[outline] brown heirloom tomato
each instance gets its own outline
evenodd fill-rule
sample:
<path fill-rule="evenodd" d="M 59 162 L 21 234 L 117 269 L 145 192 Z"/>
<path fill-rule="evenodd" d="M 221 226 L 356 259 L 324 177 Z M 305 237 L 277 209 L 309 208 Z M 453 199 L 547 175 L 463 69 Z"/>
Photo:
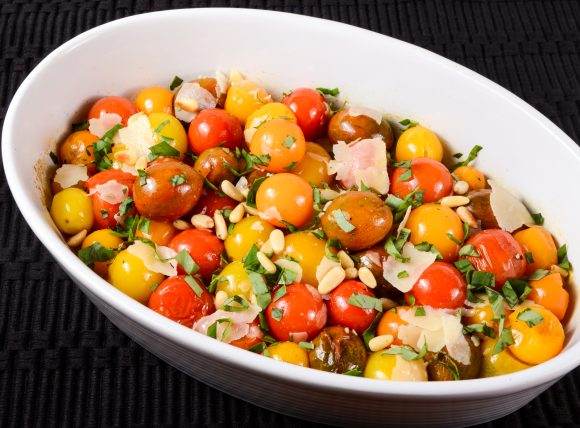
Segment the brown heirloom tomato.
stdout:
<path fill-rule="evenodd" d="M 229 149 L 220 147 L 215 147 L 204 150 L 199 156 L 194 165 L 194 169 L 203 177 L 210 181 L 213 184 L 217 186 L 224 180 L 234 181 L 236 177 L 233 171 L 239 171 L 239 163 L 235 156 Z"/>
<path fill-rule="evenodd" d="M 386 297 L 391 299 L 398 300 L 402 298 L 402 293 L 385 280 L 383 274 L 383 263 L 388 259 L 388 254 L 382 245 L 378 245 L 353 255 L 357 268 L 366 267 L 371 271 L 377 282 L 377 286 L 374 290 L 378 297 Z"/>
<path fill-rule="evenodd" d="M 309 357 L 310 367 L 320 370 L 338 373 L 345 373 L 351 370 L 358 370 L 362 372 L 366 364 L 367 355 L 365 347 L 361 339 L 354 331 L 341 326 L 334 326 L 323 329 L 320 333 L 313 341 L 314 348 L 309 353 Z"/>
<path fill-rule="evenodd" d="M 335 144 L 339 141 L 349 143 L 358 139 L 363 139 L 370 138 L 376 134 L 380 134 L 383 138 L 386 144 L 387 149 L 390 149 L 393 144 L 393 133 L 390 124 L 384 118 L 379 125 L 373 118 L 362 114 L 355 116 L 349 114 L 349 109 L 345 109 L 336 113 L 330 120 L 328 128 L 328 136 L 331 142 Z"/>
<path fill-rule="evenodd" d="M 476 219 L 480 221 L 482 229 L 500 229 L 490 204 L 490 199 L 491 189 L 480 189 L 469 192 L 468 196 L 470 200 L 470 203 L 467 208 L 469 209 Z"/>
<path fill-rule="evenodd" d="M 225 195 L 217 193 L 213 191 L 204 191 L 204 192 L 196 205 L 194 211 L 195 214 L 203 214 L 208 216 L 213 217 L 215 211 L 220 210 L 231 209 L 235 208 L 238 202 L 231 198 Z"/>
<path fill-rule="evenodd" d="M 470 348 L 470 362 L 466 365 L 457 361 L 450 356 L 445 348 L 438 353 L 428 352 L 425 357 L 425 361 L 427 364 L 427 370 L 429 381 L 446 381 L 472 379 L 479 377 L 482 364 L 482 346 L 476 346 L 468 335 L 465 338 Z"/>

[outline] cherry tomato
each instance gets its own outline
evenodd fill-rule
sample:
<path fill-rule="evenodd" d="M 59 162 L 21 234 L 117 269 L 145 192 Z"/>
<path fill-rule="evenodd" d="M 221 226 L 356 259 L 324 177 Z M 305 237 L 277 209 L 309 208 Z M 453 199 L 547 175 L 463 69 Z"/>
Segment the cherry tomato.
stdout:
<path fill-rule="evenodd" d="M 201 154 L 204 150 L 215 147 L 222 146 L 227 148 L 234 149 L 243 145 L 243 133 L 241 124 L 236 118 L 224 110 L 218 109 L 203 109 L 190 124 L 188 132 L 189 144 L 192 151 L 196 154 Z"/>
<path fill-rule="evenodd" d="M 335 144 L 339 141 L 350 143 L 360 139 L 365 139 L 372 138 L 377 135 L 381 135 L 388 151 L 393 143 L 393 134 L 392 129 L 388 121 L 383 118 L 379 123 L 375 118 L 361 112 L 357 112 L 350 108 L 345 108 L 334 114 L 330 120 L 328 126 L 328 137 L 331 143 Z"/>
<path fill-rule="evenodd" d="M 147 176 L 145 184 L 141 184 L 141 180 L 136 180 L 133 186 L 133 194 L 135 205 L 140 214 L 152 219 L 172 221 L 188 213 L 196 204 L 201 194 L 203 183 L 202 177 L 191 167 L 177 160 L 167 158 L 156 161 L 144 170 Z"/>
<path fill-rule="evenodd" d="M 73 235 L 83 230 L 91 230 L 94 220 L 93 209 L 90 196 L 82 190 L 77 188 L 72 187 L 63 190 L 56 194 L 51 202 L 50 213 L 53 220 L 60 231 L 67 234 Z"/>
<path fill-rule="evenodd" d="M 476 270 L 490 272 L 495 275 L 496 287 L 501 287 L 509 278 L 518 278 L 524 276 L 526 269 L 526 262 L 523 254 L 523 250 L 519 243 L 507 232 L 497 229 L 489 229 L 480 232 L 468 239 L 467 244 L 473 246 L 479 255 L 478 257 L 472 255 L 467 257 Z"/>
<path fill-rule="evenodd" d="M 408 361 L 398 355 L 392 355 L 388 354 L 383 351 L 376 351 L 369 356 L 368 360 L 363 373 L 364 377 L 373 379 L 382 380 L 413 381 L 428 381 L 428 376 L 423 359 L 420 359 Z M 394 370 L 397 366 L 400 370 Z"/>
<path fill-rule="evenodd" d="M 222 181 L 227 180 L 231 182 L 235 181 L 236 177 L 234 171 L 240 170 L 240 166 L 238 160 L 229 149 L 221 147 L 215 147 L 204 150 L 197 159 L 194 164 L 194 169 L 200 173 L 203 177 L 213 184 L 219 187 Z"/>
<path fill-rule="evenodd" d="M 306 145 L 304 137 L 301 130 L 298 125 L 290 121 L 283 119 L 273 119 L 258 128 L 254 134 L 249 145 L 250 150 L 252 154 L 260 156 L 265 155 L 269 155 L 269 161 L 266 170 L 270 172 L 277 172 L 292 171 L 303 158 L 306 150 Z"/>
<path fill-rule="evenodd" d="M 462 166 L 457 168 L 453 171 L 454 175 L 460 180 L 467 182 L 470 190 L 480 190 L 486 188 L 486 180 L 484 174 L 476 168 L 469 166 Z"/>
<path fill-rule="evenodd" d="M 307 142 L 305 156 L 292 171 L 295 174 L 301 177 L 311 185 L 319 187 L 332 182 L 332 177 L 328 173 L 328 163 L 331 159 L 331 158 L 327 151 L 321 146 L 319 144 Z"/>
<path fill-rule="evenodd" d="M 481 377 L 490 377 L 512 373 L 531 367 L 531 366 L 520 361 L 510 352 L 509 348 L 494 354 L 494 349 L 497 342 L 497 338 L 493 339 L 488 337 L 483 337 L 483 342 L 481 346 L 482 350 L 482 357 Z"/>
<path fill-rule="evenodd" d="M 565 290 L 562 276 L 558 273 L 552 273 L 539 280 L 533 280 L 529 283 L 532 289 L 532 290 L 528 297 L 529 299 L 551 311 L 560 321 L 565 317 L 569 302 L 569 293 Z"/>
<path fill-rule="evenodd" d="M 296 117 L 290 108 L 284 104 L 276 102 L 269 102 L 271 103 L 265 104 L 252 113 L 247 119 L 245 126 L 244 135 L 246 141 L 250 142 L 256 130 L 265 123 L 273 119 L 284 119 L 296 123 L 297 121 Z"/>
<path fill-rule="evenodd" d="M 274 338 L 280 341 L 312 340 L 326 324 L 327 316 L 327 309 L 323 301 L 321 296 L 316 289 L 309 285 L 301 283 L 295 283 L 290 285 L 286 286 L 286 293 L 278 299 L 270 303 L 266 310 L 266 317 L 270 331 Z M 307 338 L 303 338 L 306 334 Z"/>
<path fill-rule="evenodd" d="M 423 191 L 423 202 L 435 202 L 439 200 L 443 197 L 451 194 L 453 190 L 453 179 L 448 169 L 441 163 L 429 158 L 418 158 L 412 160 L 410 168 L 406 167 L 398 167 L 394 169 L 391 178 L 391 193 L 400 198 L 403 198 L 413 191 L 419 189 Z"/>
<path fill-rule="evenodd" d="M 187 135 L 183 126 L 179 120 L 171 114 L 162 112 L 155 112 L 148 115 L 152 129 L 156 130 L 157 128 L 156 139 L 160 136 L 165 137 L 170 140 L 167 143 L 176 149 L 180 152 L 180 159 L 184 156 L 187 151 L 188 145 Z"/>
<path fill-rule="evenodd" d="M 401 345 L 402 343 L 398 336 L 399 326 L 408 324 L 398 315 L 398 309 L 406 310 L 410 308 L 404 306 L 402 307 L 394 308 L 384 313 L 384 314 L 381 318 L 377 327 L 377 335 L 391 335 L 394 339 L 393 344 L 397 345 Z"/>
<path fill-rule="evenodd" d="M 145 112 L 146 114 L 157 113 L 162 113 L 173 114 L 173 92 L 163 87 L 154 86 L 152 87 L 147 87 L 141 90 L 137 95 L 135 99 L 135 104 L 139 110 Z"/>
<path fill-rule="evenodd" d="M 86 248 L 98 242 L 103 247 L 115 250 L 119 249 L 123 244 L 123 240 L 110 229 L 100 229 L 89 234 L 83 241 L 81 248 Z M 108 267 L 112 261 L 101 261 L 103 262 L 96 261 L 92 267 L 94 271 L 102 277 L 106 278 L 108 271 Z"/>
<path fill-rule="evenodd" d="M 402 161 L 425 157 L 433 159 L 437 161 L 441 161 L 443 157 L 443 147 L 441 142 L 435 133 L 423 126 L 417 125 L 407 129 L 402 133 L 397 142 L 395 156 L 397 161 Z"/>
<path fill-rule="evenodd" d="M 228 256 L 234 260 L 242 260 L 254 244 L 259 248 L 263 244 L 268 240 L 271 232 L 274 228 L 271 224 L 263 220 L 257 216 L 250 216 L 245 218 L 236 224 L 228 235 L 224 243 Z"/>
<path fill-rule="evenodd" d="M 425 270 L 414 285 L 410 292 L 405 295 L 409 301 L 409 296 L 414 296 L 417 305 L 426 305 L 435 308 L 443 308 L 454 309 L 462 307 L 466 297 L 467 284 L 461 273 L 452 265 L 446 262 L 436 261 Z"/>
<path fill-rule="evenodd" d="M 147 269 L 142 259 L 127 251 L 123 250 L 117 254 L 110 265 L 108 270 L 110 283 L 124 293 L 141 303 L 146 304 L 152 292 L 158 284 L 163 281 L 164 275 Z"/>
<path fill-rule="evenodd" d="M 94 168 L 94 163 L 93 144 L 99 139 L 86 130 L 71 133 L 60 146 L 58 152 L 58 156 L 60 161 L 65 164 L 72 164 L 87 165 L 90 174 Z"/>
<path fill-rule="evenodd" d="M 265 89 L 259 86 L 255 83 L 244 79 L 239 79 L 235 80 L 231 80 L 230 88 L 228 90 L 225 105 L 225 110 L 230 114 L 237 118 L 244 125 L 250 115 L 264 104 L 271 102 L 272 98 Z"/>
<path fill-rule="evenodd" d="M 303 132 L 304 136 L 307 140 L 313 140 L 319 137 L 325 129 L 328 119 L 328 107 L 322 94 L 314 89 L 308 88 L 299 88 L 294 90 L 283 98 L 282 102 L 288 106 L 295 114 L 299 125 Z"/>
<path fill-rule="evenodd" d="M 247 271 L 241 261 L 234 261 L 229 264 L 220 272 L 216 288 L 216 295 L 219 291 L 226 293 L 227 297 L 240 296 L 249 301 L 252 300 L 253 292 L 252 285 Z"/>
<path fill-rule="evenodd" d="M 557 248 L 551 234 L 543 227 L 535 225 L 527 229 L 522 230 L 514 234 L 513 236 L 523 248 L 526 253 L 530 253 L 532 261 L 527 263 L 526 273 L 529 275 L 538 269 L 547 269 L 558 263 L 557 254 Z"/>
<path fill-rule="evenodd" d="M 213 191 L 208 191 L 202 195 L 195 207 L 194 212 L 196 214 L 204 214 L 213 217 L 216 210 L 234 209 L 237 206 L 238 202 L 231 198 L 225 195 L 219 194 Z"/>
<path fill-rule="evenodd" d="M 165 279 L 155 290 L 150 296 L 148 302 L 148 307 L 153 310 L 170 319 L 188 327 L 192 327 L 194 323 L 202 317 L 211 314 L 215 309 L 212 295 L 206 289 L 199 279 L 195 279 L 200 289 L 195 290 L 185 281 L 184 276 L 181 275 Z"/>
<path fill-rule="evenodd" d="M 250 330 L 247 335 L 239 339 L 230 342 L 230 344 L 239 348 L 248 350 L 262 342 L 263 334 L 259 326 L 258 317 L 250 325 Z"/>
<path fill-rule="evenodd" d="M 327 303 L 329 319 L 330 325 L 338 325 L 348 327 L 355 330 L 358 334 L 362 334 L 370 325 L 373 321 L 377 313 L 376 309 L 366 309 L 350 304 L 349 300 L 352 296 L 359 295 L 374 297 L 374 293 L 363 283 L 355 280 L 348 280 L 343 282 L 330 293 Z"/>
<path fill-rule="evenodd" d="M 115 181 L 125 187 L 124 192 L 126 197 L 130 197 L 132 193 L 132 188 L 135 178 L 132 174 L 113 169 L 109 169 L 100 172 L 89 178 L 86 185 L 89 192 L 95 192 L 91 195 L 95 224 L 98 229 L 114 228 L 118 223 L 115 217 L 118 215 L 121 202 L 115 203 L 111 203 L 104 200 L 102 194 L 97 190 L 97 186 L 102 185 L 111 181 Z"/>
<path fill-rule="evenodd" d="M 140 227 L 136 232 L 136 236 L 142 238 L 148 239 L 161 246 L 167 246 L 171 240 L 177 232 L 177 230 L 171 222 L 166 222 L 160 221 L 150 220 L 148 224 L 148 230 L 144 231 Z"/>
<path fill-rule="evenodd" d="M 307 351 L 294 342 L 277 342 L 267 347 L 267 355 L 276 360 L 304 367 L 309 367 L 309 360 Z"/>
<path fill-rule="evenodd" d="M 280 173 L 271 176 L 265 179 L 258 189 L 256 196 L 256 207 L 271 224 L 280 227 L 287 227 L 288 223 L 298 228 L 302 227 L 311 219 L 313 211 L 313 194 L 311 186 L 302 178 L 296 175 L 288 173 Z"/>
<path fill-rule="evenodd" d="M 221 254 L 224 250 L 224 245 L 213 233 L 207 230 L 199 229 L 188 229 L 177 234 L 170 242 L 169 247 L 178 252 L 186 250 L 199 267 L 199 274 L 205 279 L 209 279 L 214 272 L 220 267 L 220 258 Z M 183 270 L 179 267 L 180 272 Z"/>
<path fill-rule="evenodd" d="M 316 276 L 316 271 L 325 254 L 325 241 L 318 238 L 310 231 L 299 231 L 285 236 L 285 247 L 281 257 L 286 257 L 296 261 L 301 266 L 303 271 L 302 276 L 302 280 L 306 283 L 315 286 L 319 285 Z"/>
<path fill-rule="evenodd" d="M 478 296 L 481 301 L 476 304 L 472 309 L 470 316 L 465 318 L 465 325 L 474 324 L 484 324 L 495 329 L 497 332 L 498 326 L 498 321 L 494 318 L 496 318 L 491 304 L 487 295 L 482 295 Z M 505 304 L 504 310 L 504 314 L 506 318 L 508 317 L 511 312 Z"/>
<path fill-rule="evenodd" d="M 94 118 L 99 118 L 102 112 L 119 114 L 122 120 L 122 124 L 126 125 L 129 117 L 139 111 L 137 109 L 129 99 L 118 96 L 108 96 L 98 100 L 94 103 L 89 111 L 88 116 L 89 119 Z"/>

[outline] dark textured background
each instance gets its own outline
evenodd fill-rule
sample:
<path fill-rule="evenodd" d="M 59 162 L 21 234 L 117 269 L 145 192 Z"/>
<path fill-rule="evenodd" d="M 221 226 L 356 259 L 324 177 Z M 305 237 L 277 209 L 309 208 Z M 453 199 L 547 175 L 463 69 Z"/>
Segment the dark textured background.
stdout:
<path fill-rule="evenodd" d="M 191 379 L 165 364 L 132 342 L 107 321 L 70 281 L 28 229 L 13 201 L 0 166 L 0 426 L 59 425 L 127 425 L 134 426 L 203 424 L 220 425 L 298 426 L 301 421 L 270 412 L 225 395 Z M 580 2 L 575 0 L 547 1 L 421 1 L 401 0 L 384 2 L 368 1 L 207 1 L 203 2 L 130 0 L 100 1 L 0 0 L 0 118 L 2 122 L 13 93 L 30 70 L 49 52 L 78 33 L 105 22 L 129 15 L 162 9 L 195 6 L 241 6 L 290 11 L 349 23 L 402 39 L 434 51 L 477 71 L 509 89 L 537 108 L 577 141 L 580 134 Z M 580 426 L 580 371 L 576 370 L 521 410 L 492 424 L 496 426 Z M 50 100 L 38 100 L 46 108 L 50 108 Z"/>

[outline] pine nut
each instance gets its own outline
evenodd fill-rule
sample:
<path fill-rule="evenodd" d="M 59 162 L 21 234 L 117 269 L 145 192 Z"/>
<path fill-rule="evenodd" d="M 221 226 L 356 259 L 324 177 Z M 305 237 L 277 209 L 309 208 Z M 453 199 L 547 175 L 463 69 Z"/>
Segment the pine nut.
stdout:
<path fill-rule="evenodd" d="M 282 258 L 275 261 L 274 263 L 278 266 L 284 269 L 290 270 L 296 273 L 296 275 L 295 282 L 300 282 L 302 278 L 303 272 L 303 270 L 299 263 L 296 262 L 291 260 Z"/>
<path fill-rule="evenodd" d="M 221 240 L 225 240 L 227 236 L 228 232 L 226 223 L 221 211 L 217 210 L 216 210 L 214 214 L 214 218 L 215 230 L 216 236 Z"/>
<path fill-rule="evenodd" d="M 372 289 L 373 289 L 377 286 L 377 282 L 376 279 L 371 271 L 368 267 L 362 266 L 364 267 L 359 268 L 358 272 L 358 276 L 361 282 L 362 282 L 368 287 Z"/>
<path fill-rule="evenodd" d="M 237 223 L 242 220 L 244 216 L 246 211 L 245 212 L 244 204 L 240 203 L 230 212 L 229 219 L 230 223 Z"/>
<path fill-rule="evenodd" d="M 463 222 L 467 223 L 471 228 L 477 228 L 478 226 L 477 220 L 475 218 L 472 214 L 466 207 L 462 206 L 456 209 L 457 214 Z"/>
<path fill-rule="evenodd" d="M 88 230 L 84 229 L 79 232 L 71 237 L 67 240 L 67 245 L 72 248 L 76 248 L 80 247 L 87 235 L 87 231 Z"/>
<path fill-rule="evenodd" d="M 454 192 L 459 195 L 465 195 L 469 190 L 469 184 L 462 180 L 458 180 L 460 181 L 456 181 L 453 187 Z"/>
<path fill-rule="evenodd" d="M 265 254 L 260 251 L 258 251 L 256 255 L 259 262 L 264 269 L 265 269 L 267 273 L 271 274 L 276 272 L 276 266 Z"/>
<path fill-rule="evenodd" d="M 323 199 L 327 201 L 331 201 L 337 198 L 340 194 L 340 193 L 334 190 L 326 188 L 327 189 L 322 189 L 320 190 L 320 194 Z"/>
<path fill-rule="evenodd" d="M 224 180 L 221 184 L 221 189 L 226 195 L 235 200 L 239 202 L 241 202 L 245 199 L 243 195 L 238 188 L 235 187 L 230 181 L 226 180 Z"/>
<path fill-rule="evenodd" d="M 216 292 L 214 300 L 215 307 L 218 308 L 222 306 L 222 305 L 228 297 L 228 295 L 225 291 L 221 290 L 220 290 Z"/>
<path fill-rule="evenodd" d="M 190 225 L 185 221 L 181 219 L 178 219 L 173 222 L 173 225 L 176 229 L 181 230 L 186 230 L 190 228 Z"/>
<path fill-rule="evenodd" d="M 558 273 L 563 277 L 565 278 L 568 277 L 569 273 L 564 269 L 557 265 L 551 265 L 550 267 L 550 271 L 553 273 Z"/>
<path fill-rule="evenodd" d="M 440 204 L 451 208 L 455 208 L 457 207 L 466 205 L 470 203 L 470 199 L 468 197 L 464 196 L 445 196 L 447 197 L 443 197 L 440 201 Z"/>
<path fill-rule="evenodd" d="M 319 283 L 318 287 L 318 291 L 322 294 L 328 294 L 339 285 L 342 283 L 346 276 L 344 269 L 340 266 L 336 266 L 327 272 Z"/>
<path fill-rule="evenodd" d="M 398 306 L 398 304 L 394 301 L 388 298 L 383 298 L 385 297 L 381 298 L 380 299 L 383 309 L 383 311 L 387 311 Z"/>
<path fill-rule="evenodd" d="M 282 253 L 285 247 L 285 240 L 284 233 L 279 229 L 275 229 L 270 233 L 269 237 L 269 241 L 271 245 L 272 249 L 275 254 L 279 254 Z"/>
<path fill-rule="evenodd" d="M 214 220 L 209 216 L 202 214 L 196 214 L 192 216 L 191 221 L 192 225 L 196 228 L 201 229 L 212 229 L 214 226 Z"/>
<path fill-rule="evenodd" d="M 322 212 L 323 210 L 323 212 L 327 210 L 332 203 L 332 201 L 328 201 L 324 206 Z"/>
<path fill-rule="evenodd" d="M 374 352 L 383 350 L 393 343 L 394 338 L 391 334 L 382 335 L 376 336 L 368 341 L 368 345 L 370 350 Z"/>
<path fill-rule="evenodd" d="M 338 258 L 341 264 L 341 265 L 344 269 L 356 267 L 355 266 L 354 262 L 350 257 L 344 250 L 340 250 L 337 255 Z"/>
<path fill-rule="evenodd" d="M 260 248 L 260 251 L 266 255 L 266 256 L 271 257 L 274 253 L 271 244 L 269 240 L 265 241 Z"/>
<path fill-rule="evenodd" d="M 248 205 L 249 204 L 244 203 L 244 207 L 246 212 L 251 215 L 260 216 L 260 211 L 255 208 Z"/>
<path fill-rule="evenodd" d="M 346 278 L 350 279 L 354 279 L 357 278 L 358 274 L 358 270 L 354 267 L 350 267 L 345 269 Z"/>

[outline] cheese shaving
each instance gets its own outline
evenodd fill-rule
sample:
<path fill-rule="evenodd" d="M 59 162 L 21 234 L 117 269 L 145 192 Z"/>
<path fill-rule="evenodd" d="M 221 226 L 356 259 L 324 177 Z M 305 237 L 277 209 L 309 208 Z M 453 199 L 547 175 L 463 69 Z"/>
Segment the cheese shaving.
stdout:
<path fill-rule="evenodd" d="M 146 268 L 150 271 L 162 274 L 171 277 L 177 275 L 177 261 L 175 260 L 176 252 L 170 248 L 156 245 L 155 248 L 137 239 L 132 245 L 127 248 L 128 253 L 140 258 L 143 262 Z"/>
<path fill-rule="evenodd" d="M 188 123 L 192 121 L 200 110 L 211 108 L 215 108 L 217 104 L 217 100 L 212 93 L 202 87 L 196 82 L 187 82 L 182 85 L 175 97 L 174 103 L 175 115 L 178 119 Z"/>
<path fill-rule="evenodd" d="M 148 117 L 145 113 L 140 112 L 131 116 L 128 120 L 127 127 L 120 129 L 114 137 L 113 159 L 119 164 L 123 164 L 127 166 L 134 166 L 140 158 L 148 156 L 150 147 L 156 144 L 155 135 Z M 119 169 L 124 169 L 119 166 Z"/>
<path fill-rule="evenodd" d="M 492 189 L 490 196 L 490 205 L 497 222 L 500 228 L 510 233 L 524 225 L 532 226 L 534 222 L 529 212 L 523 203 L 506 189 L 495 181 L 491 179 L 487 181 Z"/>
<path fill-rule="evenodd" d="M 118 204 L 122 202 L 127 196 L 129 190 L 127 186 L 120 183 L 116 180 L 110 180 L 102 184 L 98 184 L 91 188 L 89 192 L 90 195 L 98 193 L 101 200 L 110 204 Z"/>
<path fill-rule="evenodd" d="M 222 94 L 226 94 L 229 88 L 230 83 L 228 78 L 226 74 L 220 71 L 216 71 L 215 75 L 216 83 L 216 94 L 219 99 Z"/>
<path fill-rule="evenodd" d="M 390 255 L 383 264 L 383 277 L 396 288 L 403 293 L 408 292 L 426 269 L 436 260 L 436 255 L 431 252 L 418 251 L 411 243 L 405 243 L 401 252 L 404 257 L 409 259 L 408 262 L 404 263 L 396 259 Z M 406 272 L 405 277 L 401 278 L 398 276 L 402 272 Z"/>
<path fill-rule="evenodd" d="M 93 118 L 89 119 L 89 127 L 88 129 L 90 133 L 100 138 L 102 138 L 104 134 L 116 125 L 122 123 L 122 117 L 115 113 L 110 113 L 102 111 L 101 110 L 99 118 Z"/>
<path fill-rule="evenodd" d="M 73 186 L 81 182 L 86 182 L 88 179 L 87 167 L 84 165 L 70 164 L 64 164 L 57 169 L 54 178 L 54 182 L 58 183 L 62 189 L 65 189 Z"/>
<path fill-rule="evenodd" d="M 217 310 L 211 314 L 200 318 L 193 326 L 193 330 L 201 333 L 207 335 L 209 327 L 219 320 L 229 320 L 225 322 L 218 322 L 216 326 L 216 339 L 228 343 L 246 336 L 250 331 L 250 325 L 255 319 L 261 311 L 260 307 L 252 303 L 245 311 L 231 312 L 221 309 Z M 255 329 L 251 329 L 255 336 Z"/>
<path fill-rule="evenodd" d="M 412 206 L 409 206 L 406 211 L 404 216 L 399 225 L 397 229 L 397 237 L 399 236 L 401 232 L 405 227 L 408 220 L 409 219 L 412 208 Z"/>
<path fill-rule="evenodd" d="M 408 361 L 399 355 L 396 355 L 395 365 L 392 372 L 391 377 L 392 381 L 427 381 L 428 379 L 424 361 Z"/>

